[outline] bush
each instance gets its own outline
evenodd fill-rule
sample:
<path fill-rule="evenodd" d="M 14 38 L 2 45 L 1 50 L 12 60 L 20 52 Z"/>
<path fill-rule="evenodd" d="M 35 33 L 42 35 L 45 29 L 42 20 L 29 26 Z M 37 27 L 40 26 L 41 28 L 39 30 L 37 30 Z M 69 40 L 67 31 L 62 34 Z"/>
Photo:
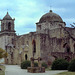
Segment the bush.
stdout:
<path fill-rule="evenodd" d="M 23 61 L 21 64 L 21 69 L 28 69 L 26 68 L 31 66 L 31 62 L 29 61 Z"/>
<path fill-rule="evenodd" d="M 70 63 L 68 69 L 68 71 L 75 71 L 75 59 L 73 59 Z"/>
<path fill-rule="evenodd" d="M 53 70 L 67 70 L 69 65 L 68 61 L 67 61 L 63 59 L 58 59 L 54 61 L 51 68 Z"/>
<path fill-rule="evenodd" d="M 42 68 L 43 67 L 47 68 L 47 65 L 44 61 L 42 64 Z"/>
<path fill-rule="evenodd" d="M 38 67 L 38 63 L 36 62 L 34 62 L 34 67 Z"/>

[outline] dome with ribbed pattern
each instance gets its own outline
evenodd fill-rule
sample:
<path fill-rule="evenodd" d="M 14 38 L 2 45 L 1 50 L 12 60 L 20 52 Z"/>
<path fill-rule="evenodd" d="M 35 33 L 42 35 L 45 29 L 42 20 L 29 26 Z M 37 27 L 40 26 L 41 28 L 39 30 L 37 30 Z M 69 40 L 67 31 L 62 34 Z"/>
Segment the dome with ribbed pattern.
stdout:
<path fill-rule="evenodd" d="M 42 16 L 39 21 L 40 23 L 45 22 L 49 21 L 48 22 L 54 21 L 59 22 L 63 22 L 62 18 L 57 14 L 52 12 L 52 10 L 50 10 L 50 12 L 45 14 L 45 15 Z"/>

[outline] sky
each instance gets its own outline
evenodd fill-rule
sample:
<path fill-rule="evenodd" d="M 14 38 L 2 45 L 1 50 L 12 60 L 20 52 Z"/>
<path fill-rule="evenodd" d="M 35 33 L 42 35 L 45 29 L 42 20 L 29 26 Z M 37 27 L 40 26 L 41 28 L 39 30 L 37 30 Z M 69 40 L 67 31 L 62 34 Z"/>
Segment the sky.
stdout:
<path fill-rule="evenodd" d="M 64 22 L 66 22 L 66 26 L 67 26 L 69 27 L 71 23 L 72 25 L 74 21 L 75 23 L 75 0 L 0 0 L 0 19 L 4 19 L 3 18 L 6 14 L 8 10 L 9 13 L 12 18 L 15 18 L 15 27 L 16 33 L 20 35 L 30 33 L 28 32 L 32 32 L 36 31 L 36 23 L 39 22 L 39 21 L 42 16 L 43 15 L 49 12 L 50 9 L 55 13 L 59 15 L 60 15 Z"/>

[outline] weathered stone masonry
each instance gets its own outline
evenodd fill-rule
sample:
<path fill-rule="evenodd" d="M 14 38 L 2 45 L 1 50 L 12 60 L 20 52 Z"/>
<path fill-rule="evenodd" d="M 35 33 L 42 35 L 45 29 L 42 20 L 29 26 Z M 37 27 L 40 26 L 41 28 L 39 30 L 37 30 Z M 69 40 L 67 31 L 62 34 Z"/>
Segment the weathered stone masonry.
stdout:
<path fill-rule="evenodd" d="M 63 58 L 69 61 L 74 58 L 75 58 L 75 39 L 74 41 L 75 33 L 75 28 L 66 27 L 66 24 L 59 15 L 55 13 L 50 10 L 49 12 L 45 14 L 40 18 L 39 22 L 36 23 L 36 32 L 31 32 L 28 34 L 20 35 L 16 35 L 14 27 L 14 24 L 15 26 L 14 21 L 16 19 L 12 19 L 8 12 L 7 13 L 3 19 L 1 20 L 1 24 L 0 41 L 0 47 L 7 51 L 8 52 L 8 56 L 5 60 L 5 63 L 8 64 L 19 64 L 23 61 L 26 60 L 30 60 L 30 59 L 33 55 L 33 48 L 32 41 L 35 40 L 36 44 L 36 50 L 34 56 L 36 60 L 39 56 L 40 57 L 43 59 L 42 62 L 47 62 L 45 63 L 51 64 L 55 59 L 59 58 Z"/>

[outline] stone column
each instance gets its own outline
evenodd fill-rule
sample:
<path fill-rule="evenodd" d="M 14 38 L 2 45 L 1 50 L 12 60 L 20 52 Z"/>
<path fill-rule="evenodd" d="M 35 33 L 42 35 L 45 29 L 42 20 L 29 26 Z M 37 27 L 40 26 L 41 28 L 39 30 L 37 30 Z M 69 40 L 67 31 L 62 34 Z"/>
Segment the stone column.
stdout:
<path fill-rule="evenodd" d="M 34 67 L 34 58 L 32 56 L 31 61 L 31 67 Z"/>
<path fill-rule="evenodd" d="M 38 67 L 42 67 L 41 64 L 41 60 L 42 60 L 39 56 L 38 59 Z"/>

